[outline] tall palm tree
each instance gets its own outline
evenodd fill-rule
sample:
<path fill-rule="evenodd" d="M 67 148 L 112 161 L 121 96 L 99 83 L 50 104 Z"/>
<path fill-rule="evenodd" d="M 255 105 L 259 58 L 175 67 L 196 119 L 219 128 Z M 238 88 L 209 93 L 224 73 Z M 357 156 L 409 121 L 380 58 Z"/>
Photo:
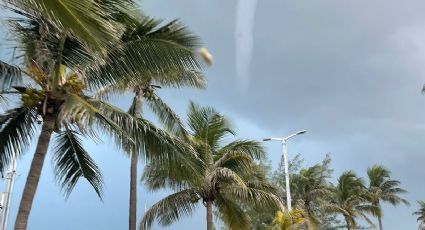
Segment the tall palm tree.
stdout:
<path fill-rule="evenodd" d="M 104 98 L 111 94 L 115 94 L 130 91 L 134 93 L 133 101 L 128 112 L 133 116 L 140 118 L 142 117 L 142 109 L 144 102 L 157 116 L 162 123 L 170 130 L 179 129 L 183 126 L 179 118 L 156 93 L 155 89 L 161 87 L 157 85 L 176 87 L 186 86 L 198 88 L 204 88 L 205 84 L 205 80 L 200 71 L 200 66 L 188 66 L 183 62 L 176 64 L 179 66 L 164 66 L 158 65 L 166 74 L 161 78 L 156 81 L 150 76 L 146 76 L 146 81 L 138 84 L 132 84 L 131 82 L 125 81 L 118 84 L 113 84 L 98 91 L 98 97 Z M 165 25 L 160 26 L 161 21 L 155 20 L 146 17 L 140 20 L 132 19 L 132 23 L 128 23 L 128 27 L 123 35 L 122 40 L 124 44 L 137 42 L 141 40 L 152 43 L 157 46 L 166 46 L 169 52 L 175 52 L 177 56 L 183 52 L 187 55 L 191 55 L 194 61 L 197 61 L 198 56 L 195 49 L 200 45 L 199 38 L 188 31 L 187 28 L 177 21 L 173 21 Z M 137 170 L 139 147 L 134 144 L 129 144 L 132 146 L 127 150 L 131 158 L 130 171 L 130 188 L 129 211 L 129 230 L 136 230 L 137 206 Z"/>
<path fill-rule="evenodd" d="M 381 230 L 383 229 L 382 222 L 382 214 L 381 202 L 387 202 L 395 206 L 402 203 L 408 206 L 409 202 L 398 195 L 405 193 L 407 191 L 399 187 L 401 181 L 393 180 L 390 177 L 391 172 L 382 166 L 375 165 L 374 167 L 368 168 L 367 173 L 369 181 L 368 193 L 369 199 L 372 205 L 378 207 L 380 210 L 376 216 L 378 219 L 379 225 L 379 229 Z"/>
<path fill-rule="evenodd" d="M 424 230 L 425 228 L 425 201 L 418 201 L 419 206 L 420 204 L 419 210 L 414 212 L 413 215 L 417 215 L 418 216 L 417 220 L 419 223 L 419 230 Z"/>
<path fill-rule="evenodd" d="M 329 168 L 330 159 L 328 156 L 322 163 L 300 170 L 300 172 L 292 174 L 291 179 L 291 191 L 294 202 L 296 206 L 304 211 L 306 216 L 309 221 L 311 228 L 316 229 L 320 222 L 320 218 L 324 213 L 321 212 L 321 204 L 326 201 L 323 198 L 329 196 L 331 192 L 330 185 L 327 180 L 331 175 L 331 171 Z"/>
<path fill-rule="evenodd" d="M 230 135 L 234 135 L 234 131 L 230 127 L 228 121 L 220 114 L 210 107 L 200 107 L 190 102 L 188 117 L 188 125 L 191 130 L 179 135 L 191 145 L 199 155 L 195 162 L 203 169 L 195 171 L 191 168 L 187 168 L 185 162 L 175 162 L 175 166 L 166 168 L 154 161 L 147 165 L 143 177 L 148 187 L 153 190 L 166 187 L 176 190 L 176 192 L 159 201 L 146 211 L 140 225 L 140 229 L 149 229 L 156 218 L 161 225 L 168 225 L 184 216 L 190 215 L 194 212 L 196 205 L 199 201 L 206 207 L 207 230 L 213 230 L 213 205 L 217 208 L 221 218 L 230 229 L 249 229 L 250 219 L 241 207 L 242 204 L 249 205 L 260 205 L 279 206 L 280 202 L 276 195 L 273 187 L 255 177 L 255 159 L 263 158 L 264 152 L 259 142 L 247 140 L 236 140 L 224 145 L 224 140 Z"/>
<path fill-rule="evenodd" d="M 146 75 L 158 80 L 164 72 L 157 66 L 159 62 L 164 66 L 172 66 L 178 63 L 186 63 L 186 66 L 198 66 L 191 57 L 166 52 L 166 47 L 156 47 L 148 42 L 138 41 L 126 44 L 119 42 L 103 57 L 90 51 L 86 43 L 67 30 L 52 23 L 27 6 L 20 8 L 15 3 L 12 10 L 21 16 L 15 20 L 11 21 L 22 55 L 20 67 L 1 62 L 0 77 L 2 88 L 1 96 L 10 95 L 20 98 L 17 107 L 10 109 L 1 116 L 0 147 L 0 171 L 4 170 L 10 160 L 22 152 L 24 148 L 29 145 L 36 134 L 37 124 L 42 124 L 35 153 L 24 189 L 14 229 L 26 229 L 30 212 L 46 154 L 52 134 L 57 133 L 58 143 L 55 156 L 56 174 L 66 193 L 70 192 L 80 177 L 86 177 L 100 196 L 102 186 L 100 174 L 97 167 L 81 145 L 78 135 L 96 137 L 96 128 L 110 134 L 120 145 L 124 145 L 138 133 L 138 138 L 150 144 L 145 150 L 154 149 L 148 153 L 170 152 L 173 145 L 178 144 L 178 140 L 159 130 L 146 120 L 137 119 L 102 101 L 89 96 L 90 92 L 103 87 L 125 81 L 136 84 L 147 80 Z M 121 21 L 125 15 L 121 8 L 107 13 L 109 20 L 116 20 L 111 16 L 115 15 Z M 110 5 L 107 9 L 115 9 Z"/>
<path fill-rule="evenodd" d="M 375 206 L 371 205 L 367 202 L 366 191 L 363 180 L 355 175 L 352 171 L 347 171 L 342 174 L 338 179 L 338 184 L 332 188 L 332 194 L 328 197 L 329 201 L 323 205 L 324 210 L 325 210 L 329 213 L 334 213 L 341 214 L 344 218 L 348 230 L 355 229 L 357 225 L 356 219 L 360 217 L 370 224 L 373 225 L 373 224 L 366 214 L 369 213 L 379 213 L 379 209 Z"/>

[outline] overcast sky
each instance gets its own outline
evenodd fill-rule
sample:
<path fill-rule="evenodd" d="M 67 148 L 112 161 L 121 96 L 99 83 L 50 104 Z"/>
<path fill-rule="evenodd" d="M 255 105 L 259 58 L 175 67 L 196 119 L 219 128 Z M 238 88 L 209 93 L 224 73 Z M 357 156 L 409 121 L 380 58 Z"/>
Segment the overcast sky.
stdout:
<path fill-rule="evenodd" d="M 295 0 L 289 1 L 285 0 L 247 1 L 251 8 L 233 0 L 144 0 L 142 5 L 146 14 L 168 20 L 179 18 L 201 37 L 205 45 L 215 57 L 214 65 L 205 71 L 208 78 L 208 89 L 203 91 L 185 90 L 163 90 L 159 93 L 184 117 L 189 98 L 203 105 L 211 105 L 231 118 L 238 131 L 238 137 L 258 139 L 269 136 L 284 136 L 300 129 L 307 129 L 308 133 L 289 142 L 290 156 L 300 152 L 308 164 L 318 163 L 327 153 L 331 153 L 335 177 L 345 170 L 353 170 L 364 178 L 366 169 L 374 164 L 381 164 L 387 167 L 409 192 L 406 196 L 413 206 L 393 208 L 385 205 L 383 226 L 387 229 L 417 229 L 416 219 L 411 213 L 417 208 L 416 200 L 425 199 L 424 167 L 425 157 L 425 97 L 419 93 L 425 80 L 425 1 L 358 0 L 352 1 L 328 0 L 305 1 Z M 50 163 L 46 164 L 30 218 L 30 229 L 123 229 L 127 224 L 128 208 L 129 160 L 114 151 L 112 146 L 87 143 L 103 171 L 106 184 L 105 199 L 103 203 L 96 199 L 96 195 L 84 182 L 78 185 L 69 199 L 65 201 L 53 179 Z M 31 154 L 27 154 L 19 164 L 19 178 L 16 185 L 11 214 L 11 225 L 14 220 Z M 200 207 L 198 214 L 166 229 L 203 229 L 205 224 L 204 210 Z M 145 208 L 165 196 L 167 192 L 153 194 L 140 191 L 139 196 L 139 217 Z M 266 143 L 270 159 L 275 166 L 279 158 L 279 143 Z M 129 101 L 116 101 L 124 108 L 128 107 Z"/>

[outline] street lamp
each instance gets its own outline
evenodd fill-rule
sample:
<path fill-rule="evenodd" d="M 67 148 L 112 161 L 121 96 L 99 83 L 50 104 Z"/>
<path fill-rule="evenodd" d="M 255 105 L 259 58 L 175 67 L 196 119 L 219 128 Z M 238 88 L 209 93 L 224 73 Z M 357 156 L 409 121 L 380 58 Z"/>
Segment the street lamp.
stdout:
<path fill-rule="evenodd" d="M 287 205 L 289 212 L 291 209 L 291 198 L 290 191 L 289 178 L 288 165 L 287 146 L 287 140 L 295 136 L 303 134 L 307 132 L 307 130 L 303 130 L 296 132 L 286 137 L 282 138 L 266 138 L 262 140 L 265 141 L 273 141 L 271 140 L 281 141 L 282 145 L 282 152 L 284 160 L 284 166 L 286 185 Z"/>
<path fill-rule="evenodd" d="M 10 208 L 13 188 L 16 177 L 16 160 L 17 162 L 16 156 L 14 156 L 10 164 L 9 168 L 9 172 L 7 173 L 6 182 L 6 192 L 2 192 L 1 195 L 1 202 L 0 200 L 2 210 L 0 216 L 0 230 L 4 230 L 7 229 L 7 224 Z"/>

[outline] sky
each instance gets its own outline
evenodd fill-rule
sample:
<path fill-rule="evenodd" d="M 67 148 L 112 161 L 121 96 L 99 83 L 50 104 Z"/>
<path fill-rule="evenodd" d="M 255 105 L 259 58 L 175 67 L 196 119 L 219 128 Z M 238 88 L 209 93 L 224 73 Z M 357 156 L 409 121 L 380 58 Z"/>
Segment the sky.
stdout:
<path fill-rule="evenodd" d="M 190 99 L 202 105 L 213 106 L 232 120 L 240 138 L 260 139 L 271 136 L 284 136 L 305 128 L 307 133 L 291 140 L 288 147 L 290 156 L 300 153 L 308 166 L 319 162 L 327 153 L 331 154 L 334 179 L 344 171 L 352 170 L 364 178 L 366 169 L 375 164 L 381 164 L 390 169 L 394 178 L 399 180 L 408 192 L 405 196 L 413 205 L 394 208 L 385 204 L 383 221 L 385 229 L 417 229 L 416 218 L 411 214 L 417 208 L 416 200 L 425 200 L 425 172 L 423 165 L 425 161 L 425 96 L 420 93 L 425 80 L 425 26 L 424 1 L 361 0 L 351 1 L 325 0 L 310 1 L 288 0 L 247 1 L 241 0 L 144 0 L 141 4 L 146 14 L 169 21 L 178 18 L 202 38 L 204 44 L 214 56 L 214 65 L 205 70 L 209 87 L 205 90 L 162 90 L 158 93 L 183 117 Z M 127 226 L 129 173 L 129 159 L 107 142 L 98 145 L 87 141 L 86 145 L 98 163 L 105 177 L 105 197 L 103 203 L 82 179 L 66 201 L 54 179 L 48 155 L 29 221 L 29 229 L 122 229 Z M 14 192 L 9 226 L 13 224 L 32 154 L 26 154 L 18 163 L 18 177 Z M 167 228 L 155 227 L 155 229 L 202 229 L 205 225 L 205 211 L 200 207 L 193 216 Z M 148 207 L 170 192 L 150 193 L 139 185 L 139 216 Z M 265 143 L 271 165 L 276 166 L 280 157 L 279 143 Z M 114 101 L 123 108 L 127 108 L 130 101 L 123 99 Z"/>

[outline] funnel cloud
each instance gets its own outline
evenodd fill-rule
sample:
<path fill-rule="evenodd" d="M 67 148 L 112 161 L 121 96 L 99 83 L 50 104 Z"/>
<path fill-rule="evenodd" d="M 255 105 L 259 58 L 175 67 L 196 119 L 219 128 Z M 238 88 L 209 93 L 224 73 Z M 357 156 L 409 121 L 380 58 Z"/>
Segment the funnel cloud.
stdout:
<path fill-rule="evenodd" d="M 236 77 L 238 88 L 243 91 L 245 91 L 249 85 L 250 73 L 250 67 L 252 59 L 253 51 L 253 34 L 255 15 L 256 8 L 257 4 L 257 0 L 238 0 L 237 4 L 236 17 L 236 34 L 235 38 L 236 46 Z"/>

